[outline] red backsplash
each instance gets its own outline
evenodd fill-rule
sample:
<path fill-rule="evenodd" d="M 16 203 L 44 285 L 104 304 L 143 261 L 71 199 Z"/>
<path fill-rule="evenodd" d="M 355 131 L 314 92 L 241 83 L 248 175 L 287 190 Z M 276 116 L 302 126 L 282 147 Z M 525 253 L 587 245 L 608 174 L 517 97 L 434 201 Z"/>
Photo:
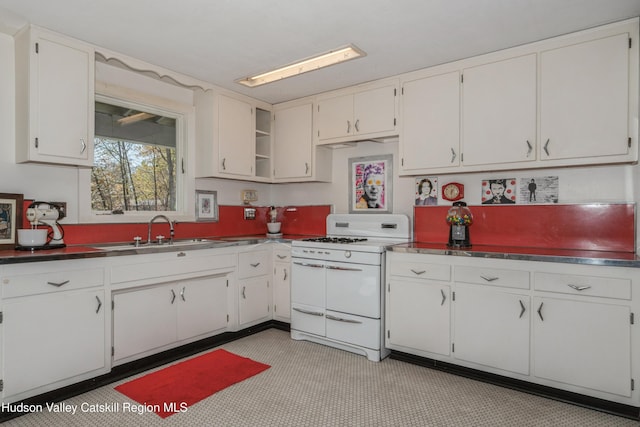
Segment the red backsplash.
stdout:
<path fill-rule="evenodd" d="M 635 204 L 586 204 L 582 205 L 528 205 L 506 206 L 468 206 L 472 213 L 474 222 L 469 229 L 471 244 L 542 248 L 630 252 L 635 252 Z M 415 206 L 414 211 L 414 241 L 429 243 L 448 243 L 449 226 L 444 219 L 450 206 Z"/>
<path fill-rule="evenodd" d="M 256 220 L 244 220 L 244 206 L 219 206 L 219 222 L 178 222 L 175 227 L 175 238 L 216 237 L 261 235 L 267 233 L 268 207 L 256 207 Z M 140 236 L 146 241 L 148 223 L 127 223 L 125 224 L 63 224 L 65 244 L 79 244 L 132 241 L 134 236 Z M 302 235 L 326 235 L 326 217 L 331 211 L 331 205 L 320 205 L 318 206 L 302 206 L 276 207 L 279 213 L 278 220 L 282 222 L 282 230 L 283 234 Z M 169 237 L 169 225 L 164 222 L 156 222 L 153 226 L 153 236 L 162 234 Z M 153 212 L 149 212 L 149 219 L 153 216 Z M 28 221 L 22 227 L 28 227 Z"/>

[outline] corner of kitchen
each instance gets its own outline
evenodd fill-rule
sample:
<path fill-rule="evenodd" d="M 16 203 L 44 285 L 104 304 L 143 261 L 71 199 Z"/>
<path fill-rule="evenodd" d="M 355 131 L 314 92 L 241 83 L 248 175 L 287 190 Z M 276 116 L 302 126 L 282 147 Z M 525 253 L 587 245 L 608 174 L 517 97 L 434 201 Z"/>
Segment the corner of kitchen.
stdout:
<path fill-rule="evenodd" d="M 337 72 L 317 81 L 311 79 L 324 65 L 273 78 L 267 73 L 228 82 L 206 79 L 193 64 L 184 66 L 98 37 L 81 36 L 81 29 L 65 32 L 17 1 L 0 2 L 0 71 L 0 422 L 34 416 L 3 408 L 61 402 L 194 355 L 275 330 L 285 335 L 288 346 L 354 356 L 349 363 L 379 367 L 399 363 L 475 380 L 626 421 L 640 421 L 640 293 L 638 123 L 640 99 L 640 9 L 594 24 L 521 39 L 507 46 L 475 50 L 375 77 L 341 81 Z M 341 54 L 351 62 L 328 70 L 376 59 L 376 49 L 349 44 Z"/>

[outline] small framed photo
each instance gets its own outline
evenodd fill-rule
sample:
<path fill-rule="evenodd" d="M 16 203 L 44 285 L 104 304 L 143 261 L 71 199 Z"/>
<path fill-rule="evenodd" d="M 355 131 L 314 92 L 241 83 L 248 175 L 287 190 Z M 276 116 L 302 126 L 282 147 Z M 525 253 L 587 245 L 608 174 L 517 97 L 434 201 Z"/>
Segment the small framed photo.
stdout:
<path fill-rule="evenodd" d="M 23 206 L 23 194 L 0 193 L 0 249 L 13 249 L 17 243 L 17 229 L 22 228 Z"/>
<path fill-rule="evenodd" d="M 558 203 L 559 187 L 559 180 L 558 176 L 543 176 L 541 177 L 525 177 L 520 179 L 519 194 L 519 203 L 526 204 L 545 204 Z"/>
<path fill-rule="evenodd" d="M 432 206 L 438 204 L 438 177 L 420 177 L 415 179 L 415 199 L 414 206 Z"/>
<path fill-rule="evenodd" d="M 349 199 L 349 213 L 392 213 L 392 181 L 393 177 L 392 168 L 393 159 L 392 155 L 383 155 L 381 156 L 374 156 L 353 158 L 349 159 L 349 174 L 350 178 Z"/>
<path fill-rule="evenodd" d="M 508 178 L 506 179 L 488 179 L 482 181 L 482 204 L 516 204 L 516 189 L 517 187 L 515 178 Z"/>
<path fill-rule="evenodd" d="M 201 222 L 218 222 L 218 216 L 217 191 L 208 191 L 196 190 L 196 221 Z"/>

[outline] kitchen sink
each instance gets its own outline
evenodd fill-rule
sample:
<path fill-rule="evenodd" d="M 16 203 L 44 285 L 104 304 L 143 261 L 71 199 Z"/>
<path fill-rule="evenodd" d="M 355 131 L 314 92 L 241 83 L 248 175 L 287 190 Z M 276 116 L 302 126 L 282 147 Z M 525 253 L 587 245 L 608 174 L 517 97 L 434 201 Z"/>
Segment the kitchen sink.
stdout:
<path fill-rule="evenodd" d="M 171 244 L 166 241 L 161 244 L 154 242 L 149 243 L 151 244 L 143 243 L 137 246 L 133 243 L 109 243 L 90 245 L 89 246 L 93 248 L 108 251 L 125 251 L 129 250 L 142 251 L 157 251 L 162 249 L 164 251 L 185 249 L 189 247 L 204 245 L 213 245 L 227 243 L 219 240 L 197 238 L 191 239 L 175 239 Z"/>

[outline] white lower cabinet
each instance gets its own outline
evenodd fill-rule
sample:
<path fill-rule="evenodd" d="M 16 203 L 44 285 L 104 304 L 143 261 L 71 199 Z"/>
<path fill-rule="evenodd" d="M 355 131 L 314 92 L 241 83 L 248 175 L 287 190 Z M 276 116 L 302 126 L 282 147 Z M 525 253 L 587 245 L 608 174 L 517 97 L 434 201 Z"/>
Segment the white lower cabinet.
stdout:
<path fill-rule="evenodd" d="M 290 245 L 280 245 L 274 249 L 273 264 L 274 268 L 273 283 L 273 319 L 289 323 L 291 318 L 291 250 Z"/>
<path fill-rule="evenodd" d="M 517 294 L 470 284 L 456 284 L 453 322 L 455 334 L 453 353 L 455 358 L 486 366 L 527 375 L 529 371 L 529 343 L 530 339 L 529 328 L 530 321 L 529 296 Z"/>
<path fill-rule="evenodd" d="M 111 270 L 113 333 L 112 352 L 114 365 L 121 364 L 165 350 L 226 331 L 229 326 L 229 319 L 232 312 L 233 297 L 231 292 L 236 270 L 236 253 L 219 253 L 214 250 L 138 255 L 115 258 Z"/>
<path fill-rule="evenodd" d="M 238 305 L 239 327 L 242 328 L 254 325 L 271 319 L 272 313 L 271 309 L 272 299 L 272 295 L 270 283 L 272 279 L 272 275 L 271 262 L 272 252 L 270 247 L 267 248 L 258 246 L 243 249 L 238 255 L 238 283 L 239 301 Z"/>
<path fill-rule="evenodd" d="M 639 290 L 640 270 L 634 268 L 537 261 L 527 261 L 453 256 L 421 253 L 389 252 L 387 256 L 386 329 L 386 345 L 389 349 L 458 365 L 558 389 L 640 408 L 640 391 L 635 385 L 640 377 L 640 331 L 634 320 L 640 309 Z"/>
<path fill-rule="evenodd" d="M 413 349 L 421 352 L 445 355 L 450 355 L 450 286 L 432 281 L 421 281 L 413 279 L 397 278 L 391 278 L 387 288 L 387 343 L 389 347 L 409 352 Z"/>
<path fill-rule="evenodd" d="M 115 293 L 113 297 L 113 358 L 115 362 L 137 355 L 145 354 L 190 339 L 223 330 L 227 325 L 227 299 L 228 279 L 226 275 L 197 278 L 127 291 Z"/>
<path fill-rule="evenodd" d="M 104 286 L 104 269 L 94 262 L 68 261 L 33 263 L 26 268 L 22 265 L 6 266 L 2 278 L 1 326 L 2 372 L 2 402 L 11 402 L 42 393 L 102 374 L 109 370 L 106 334 L 108 315 Z"/>

